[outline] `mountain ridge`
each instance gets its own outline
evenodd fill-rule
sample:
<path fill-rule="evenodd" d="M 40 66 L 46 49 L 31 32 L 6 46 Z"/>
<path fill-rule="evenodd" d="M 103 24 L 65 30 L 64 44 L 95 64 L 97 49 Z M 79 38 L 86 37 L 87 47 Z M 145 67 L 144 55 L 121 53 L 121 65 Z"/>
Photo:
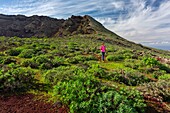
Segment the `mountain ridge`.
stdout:
<path fill-rule="evenodd" d="M 63 36 L 79 34 L 95 34 L 99 32 L 102 32 L 113 33 L 105 28 L 102 24 L 98 22 L 94 19 L 91 17 L 87 15 L 83 16 L 75 16 L 73 15 L 69 18 L 65 20 L 63 19 L 52 18 L 47 16 L 39 16 L 35 15 L 27 17 L 28 16 L 22 15 L 8 15 L 0 14 L 0 36 L 5 36 L 10 37 L 17 36 L 22 38 L 23 37 L 46 37 Z"/>

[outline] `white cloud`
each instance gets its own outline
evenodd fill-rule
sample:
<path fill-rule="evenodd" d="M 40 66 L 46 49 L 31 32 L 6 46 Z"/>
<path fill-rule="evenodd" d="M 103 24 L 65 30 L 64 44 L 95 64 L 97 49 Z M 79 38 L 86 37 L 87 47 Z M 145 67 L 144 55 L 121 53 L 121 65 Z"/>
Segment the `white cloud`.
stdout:
<path fill-rule="evenodd" d="M 112 25 L 116 23 L 116 21 L 109 17 L 108 18 L 105 17 L 101 18 L 94 18 L 102 24 L 107 26 Z"/>
<path fill-rule="evenodd" d="M 94 12 L 93 16 L 94 15 L 104 15 L 105 13 L 112 12 L 113 10 L 113 5 L 111 4 L 111 0 L 100 0 L 102 1 L 94 0 L 88 0 L 90 1 L 84 0 L 77 0 L 73 1 L 73 0 L 68 1 L 58 0 L 13 0 L 16 2 L 12 2 L 12 0 L 10 5 L 4 5 L 0 4 L 0 13 L 11 14 L 23 14 L 28 16 L 33 15 L 43 15 L 57 17 L 67 18 L 72 15 L 80 15 L 91 14 L 91 12 Z M 110 10 L 112 11 L 109 11 Z"/>
<path fill-rule="evenodd" d="M 165 40 L 170 37 L 170 26 L 162 29 L 163 28 L 157 27 L 159 26 L 166 23 L 170 23 L 170 1 L 165 2 L 161 4 L 159 8 L 155 11 L 152 10 L 152 7 L 149 7 L 145 8 L 145 1 L 143 0 L 131 0 L 132 5 L 131 6 L 131 7 L 133 11 L 128 14 L 129 18 L 127 19 L 121 19 L 123 18 L 118 19 L 116 23 L 114 24 L 105 24 L 106 27 L 115 32 L 123 37 L 127 38 L 130 40 L 138 42 L 149 40 L 151 41 L 158 40 Z"/>
<path fill-rule="evenodd" d="M 52 0 L 26 0 L 19 1 L 15 0 L 18 3 L 11 3 L 11 5 L 4 5 L 0 8 L 0 10 L 1 8 L 0 13 L 11 14 L 23 14 L 28 16 L 35 15 L 45 15 L 50 16 L 54 14 L 55 14 L 54 8 L 57 7 L 57 2 L 56 2 Z"/>
<path fill-rule="evenodd" d="M 123 1 L 115 1 L 111 3 L 115 9 L 119 9 L 122 10 L 124 8 L 125 4 Z"/>

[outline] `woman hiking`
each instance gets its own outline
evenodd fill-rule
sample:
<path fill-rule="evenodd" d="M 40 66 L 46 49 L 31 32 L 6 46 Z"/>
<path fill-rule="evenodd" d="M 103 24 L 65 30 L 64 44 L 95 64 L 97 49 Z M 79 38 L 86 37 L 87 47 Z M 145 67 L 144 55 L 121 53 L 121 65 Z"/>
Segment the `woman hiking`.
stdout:
<path fill-rule="evenodd" d="M 104 60 L 106 51 L 106 47 L 103 42 L 100 48 L 102 55 L 102 61 L 106 60 L 105 59 Z"/>

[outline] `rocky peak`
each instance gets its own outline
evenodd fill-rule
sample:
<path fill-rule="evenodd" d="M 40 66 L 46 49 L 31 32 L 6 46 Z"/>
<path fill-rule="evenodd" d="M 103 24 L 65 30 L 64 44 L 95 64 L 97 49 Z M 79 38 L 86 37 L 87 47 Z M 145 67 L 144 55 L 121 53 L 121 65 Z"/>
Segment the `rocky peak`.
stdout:
<path fill-rule="evenodd" d="M 95 26 L 93 26 L 92 19 L 93 21 L 92 17 L 86 15 L 82 17 L 83 16 L 75 16 L 73 15 L 69 18 L 65 20 L 64 19 L 60 19 L 52 18 L 45 16 L 40 16 L 34 15 L 29 17 L 22 15 L 6 15 L 0 14 L 0 36 L 6 36 L 11 37 L 15 36 L 22 37 L 47 37 L 60 36 L 64 36 L 78 34 L 92 34 L 97 32 Z"/>

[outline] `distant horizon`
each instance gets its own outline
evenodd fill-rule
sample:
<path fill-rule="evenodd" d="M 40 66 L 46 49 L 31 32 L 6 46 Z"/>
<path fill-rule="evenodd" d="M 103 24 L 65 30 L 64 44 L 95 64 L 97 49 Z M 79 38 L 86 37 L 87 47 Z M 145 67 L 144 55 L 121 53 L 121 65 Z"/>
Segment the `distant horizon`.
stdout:
<path fill-rule="evenodd" d="M 159 43 L 157 42 L 158 43 L 145 42 L 140 43 L 145 46 L 154 48 L 163 50 L 167 50 L 170 51 L 170 42 L 164 43 Z"/>

